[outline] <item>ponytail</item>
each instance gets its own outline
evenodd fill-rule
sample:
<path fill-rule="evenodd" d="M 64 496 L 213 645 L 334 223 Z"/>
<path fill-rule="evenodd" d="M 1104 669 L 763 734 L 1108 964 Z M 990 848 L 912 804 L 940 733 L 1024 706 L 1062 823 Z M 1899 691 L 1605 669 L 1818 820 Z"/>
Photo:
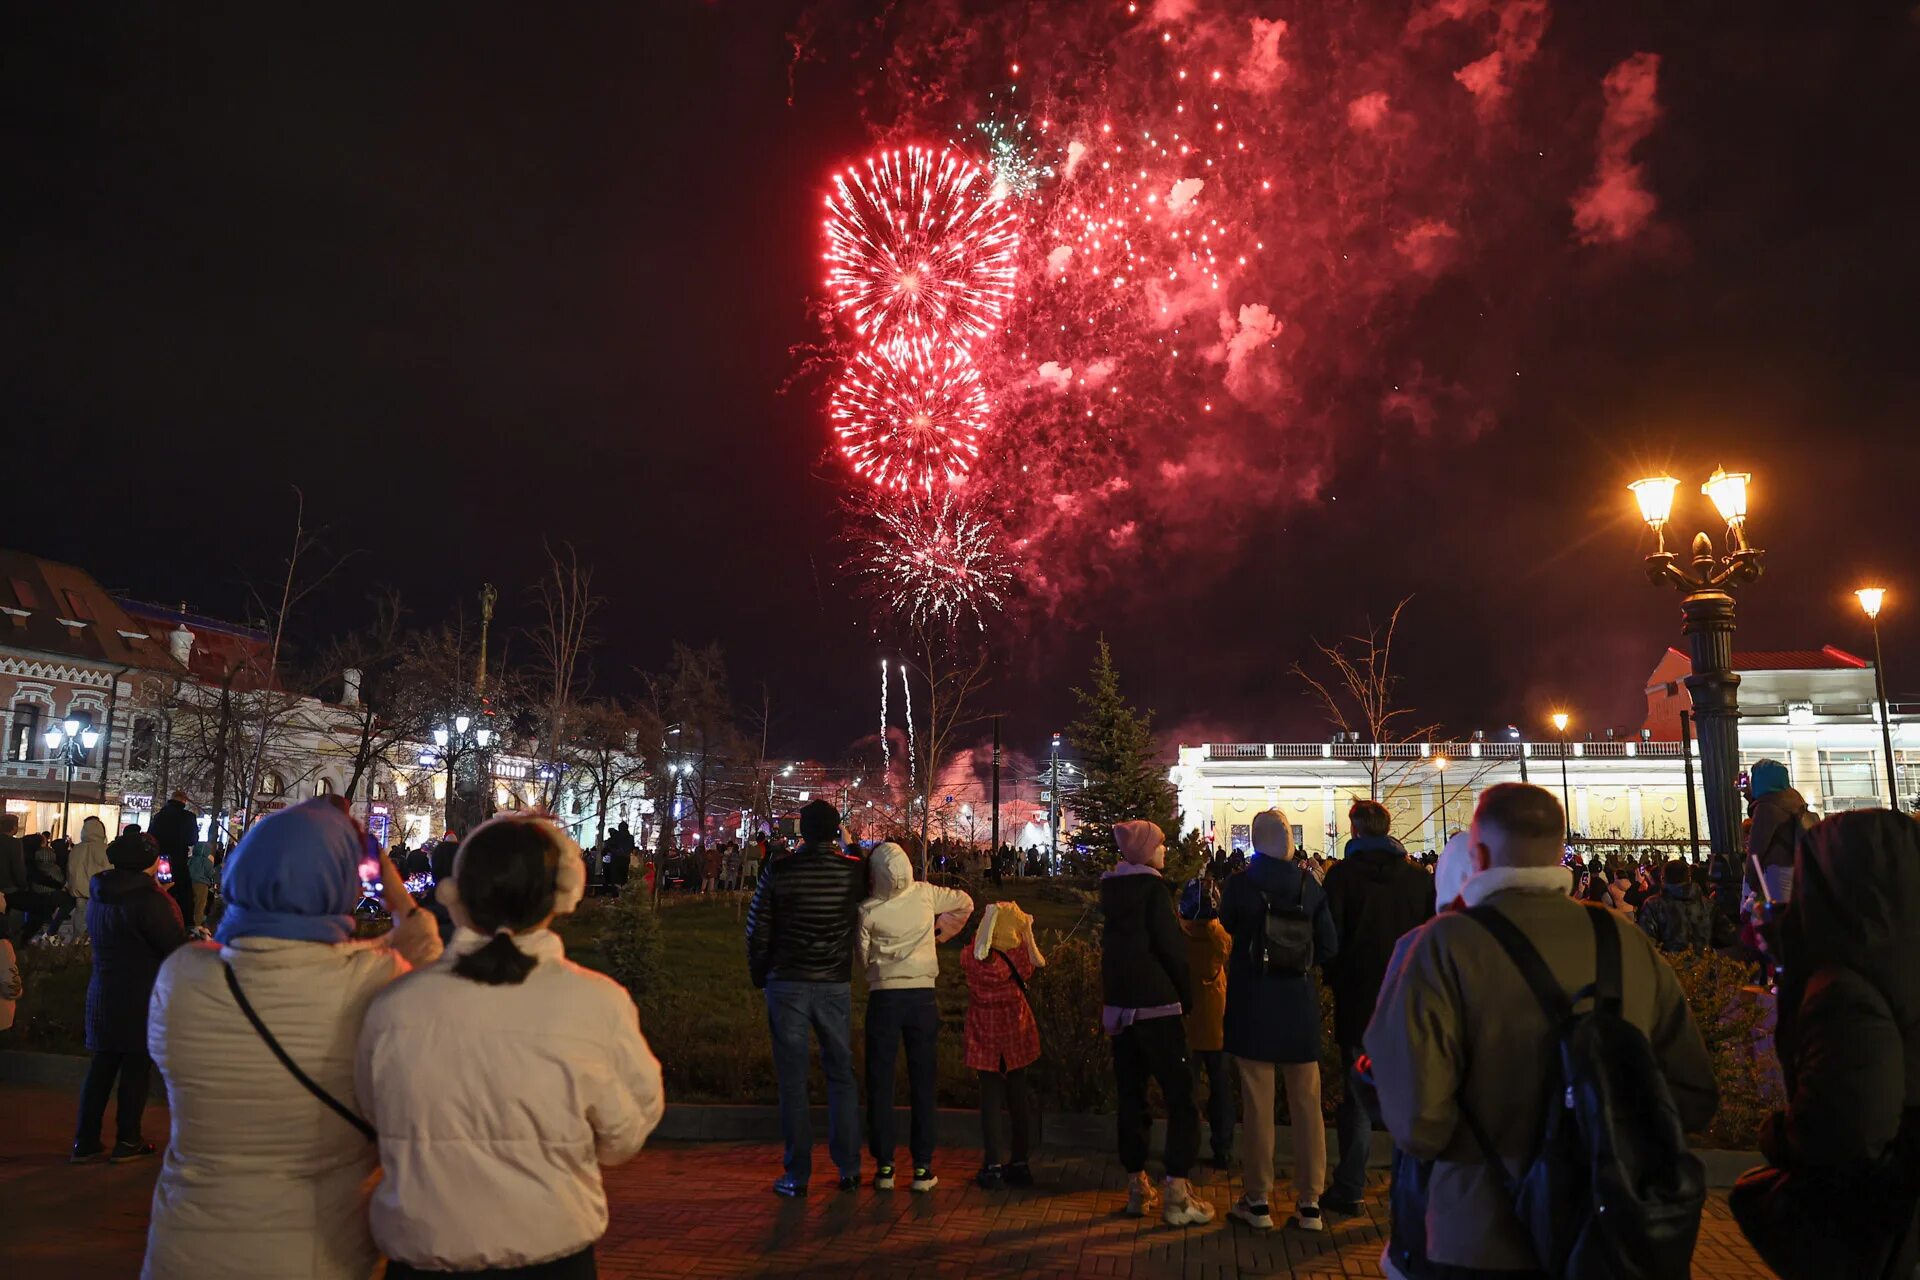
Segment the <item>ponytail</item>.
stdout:
<path fill-rule="evenodd" d="M 537 964 L 536 960 L 519 949 L 514 943 L 510 933 L 501 930 L 479 948 L 462 956 L 452 968 L 455 975 L 487 985 L 517 985 L 523 983 Z"/>

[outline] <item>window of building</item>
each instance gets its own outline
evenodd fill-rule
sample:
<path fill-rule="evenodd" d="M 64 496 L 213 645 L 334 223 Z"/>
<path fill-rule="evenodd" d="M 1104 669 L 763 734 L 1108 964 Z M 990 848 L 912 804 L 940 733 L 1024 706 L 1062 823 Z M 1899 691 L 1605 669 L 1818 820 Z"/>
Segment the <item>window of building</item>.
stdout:
<path fill-rule="evenodd" d="M 7 744 L 6 759 L 11 762 L 24 762 L 36 758 L 40 751 L 39 732 L 40 707 L 33 703 L 17 703 L 13 709 Z"/>
<path fill-rule="evenodd" d="M 17 607 L 29 610 L 36 608 L 38 604 L 37 597 L 31 586 L 26 580 L 17 577 L 9 579 L 13 591 Z"/>
<path fill-rule="evenodd" d="M 158 721 L 149 717 L 142 717 L 134 720 L 131 731 L 128 750 L 128 766 L 133 769 L 144 770 L 152 767 L 157 747 Z"/>
<path fill-rule="evenodd" d="M 1820 750 L 1819 755 L 1820 781 L 1824 803 L 1822 807 L 1833 810 L 1874 807 L 1880 804 L 1881 780 L 1878 775 L 1877 755 L 1870 751 Z"/>
<path fill-rule="evenodd" d="M 90 605 L 82 593 L 66 588 L 63 593 L 68 607 L 68 616 L 75 620 L 92 622 L 94 618 Z"/>
<path fill-rule="evenodd" d="M 261 785 L 261 794 L 270 797 L 279 797 L 285 793 L 286 785 L 284 778 L 275 771 L 268 771 L 263 774 Z"/>
<path fill-rule="evenodd" d="M 322 776 L 316 780 L 314 795 L 319 796 L 328 796 L 334 794 L 334 784 L 330 778 Z"/>

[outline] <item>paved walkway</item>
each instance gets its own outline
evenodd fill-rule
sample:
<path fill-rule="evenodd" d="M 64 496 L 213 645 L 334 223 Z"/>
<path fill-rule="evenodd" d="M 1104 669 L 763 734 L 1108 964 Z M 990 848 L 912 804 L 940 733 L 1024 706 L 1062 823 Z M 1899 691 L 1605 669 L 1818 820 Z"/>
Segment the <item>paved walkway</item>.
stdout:
<path fill-rule="evenodd" d="M 601 1275 L 609 1280 L 662 1277 L 829 1276 L 835 1280 L 1018 1277 L 1232 1278 L 1240 1276 L 1379 1277 L 1383 1187 L 1372 1190 L 1368 1216 L 1338 1225 L 1323 1236 L 1253 1232 L 1226 1222 L 1224 1210 L 1238 1192 L 1237 1176 L 1204 1188 L 1223 1216 L 1213 1227 L 1174 1230 L 1121 1217 L 1123 1179 L 1113 1160 L 1089 1153 L 1037 1162 L 1037 1188 L 987 1194 L 970 1185 L 978 1152 L 945 1151 L 937 1163 L 944 1182 L 933 1194 L 816 1191 L 804 1202 L 779 1201 L 768 1192 L 778 1164 L 777 1150 L 764 1144 L 659 1144 L 608 1176 L 613 1221 L 600 1249 Z M 0 1273 L 26 1275 L 112 1277 L 137 1275 L 155 1162 L 115 1167 L 65 1165 L 74 1100 L 66 1092 L 0 1086 Z M 1718 1195 L 1711 1202 L 1693 1273 L 1702 1280 L 1767 1280 L 1769 1274 L 1746 1247 Z M 165 1133 L 164 1111 L 149 1116 L 148 1134 Z"/>

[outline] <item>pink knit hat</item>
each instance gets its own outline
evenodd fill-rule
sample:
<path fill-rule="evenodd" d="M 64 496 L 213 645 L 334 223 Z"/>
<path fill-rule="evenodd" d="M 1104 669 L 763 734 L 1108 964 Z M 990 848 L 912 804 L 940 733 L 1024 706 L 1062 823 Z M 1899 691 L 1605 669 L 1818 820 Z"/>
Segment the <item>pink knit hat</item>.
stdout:
<path fill-rule="evenodd" d="M 1164 862 L 1165 834 L 1157 824 L 1146 820 L 1132 820 L 1116 824 L 1113 829 L 1120 856 L 1125 862 L 1136 865 L 1158 865 Z M 1155 853 L 1160 852 L 1161 856 L 1156 860 Z"/>

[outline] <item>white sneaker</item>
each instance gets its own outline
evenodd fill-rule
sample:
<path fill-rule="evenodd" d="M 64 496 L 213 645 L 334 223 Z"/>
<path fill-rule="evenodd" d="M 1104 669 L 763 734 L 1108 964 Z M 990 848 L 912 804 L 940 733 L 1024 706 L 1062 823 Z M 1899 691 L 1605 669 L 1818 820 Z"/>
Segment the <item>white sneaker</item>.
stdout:
<path fill-rule="evenodd" d="M 1168 1177 L 1165 1181 L 1163 1220 L 1168 1226 L 1204 1225 L 1213 1221 L 1215 1215 L 1212 1205 L 1193 1194 L 1188 1180 Z"/>
<path fill-rule="evenodd" d="M 1268 1204 L 1251 1204 L 1243 1195 L 1228 1211 L 1230 1218 L 1237 1219 L 1255 1230 L 1266 1231 L 1272 1230 L 1274 1225 Z"/>
<path fill-rule="evenodd" d="M 924 1194 L 932 1191 L 938 1184 L 938 1177 L 928 1167 L 916 1167 L 913 1172 L 910 1187 L 911 1192 Z"/>
<path fill-rule="evenodd" d="M 1321 1232 L 1326 1229 L 1325 1222 L 1318 1205 L 1297 1205 L 1295 1213 L 1289 1217 L 1286 1225 L 1288 1230 L 1298 1230 L 1310 1232 Z"/>
<path fill-rule="evenodd" d="M 882 1165 L 877 1168 L 873 1184 L 876 1190 L 890 1191 L 894 1189 L 895 1183 L 895 1173 L 892 1165 Z"/>
<path fill-rule="evenodd" d="M 1148 1175 L 1144 1171 L 1134 1175 L 1129 1181 L 1127 1203 L 1124 1211 L 1127 1216 L 1138 1218 L 1147 1217 L 1157 1197 Z"/>

